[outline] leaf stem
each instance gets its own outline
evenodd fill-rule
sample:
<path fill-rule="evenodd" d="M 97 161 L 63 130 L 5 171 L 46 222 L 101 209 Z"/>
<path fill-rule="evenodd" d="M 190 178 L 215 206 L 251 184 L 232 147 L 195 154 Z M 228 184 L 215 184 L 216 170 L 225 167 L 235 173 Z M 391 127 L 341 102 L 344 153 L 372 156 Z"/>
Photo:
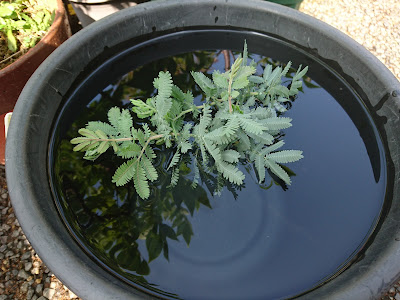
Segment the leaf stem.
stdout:
<path fill-rule="evenodd" d="M 104 141 L 109 142 L 119 142 L 135 140 L 137 139 L 133 138 L 126 138 L 110 139 L 93 138 L 83 138 L 85 137 L 81 138 L 87 141 L 91 141 L 102 142 Z"/>
<path fill-rule="evenodd" d="M 233 81 L 232 74 L 229 80 L 228 91 L 228 99 L 229 109 L 229 113 L 232 113 L 233 112 L 232 105 L 232 94 L 231 96 L 232 90 L 232 83 Z"/>
<path fill-rule="evenodd" d="M 151 141 L 157 139 L 164 137 L 164 134 L 158 134 L 160 135 L 155 135 L 148 138 L 137 159 L 137 162 L 139 162 L 145 151 L 145 150 Z"/>

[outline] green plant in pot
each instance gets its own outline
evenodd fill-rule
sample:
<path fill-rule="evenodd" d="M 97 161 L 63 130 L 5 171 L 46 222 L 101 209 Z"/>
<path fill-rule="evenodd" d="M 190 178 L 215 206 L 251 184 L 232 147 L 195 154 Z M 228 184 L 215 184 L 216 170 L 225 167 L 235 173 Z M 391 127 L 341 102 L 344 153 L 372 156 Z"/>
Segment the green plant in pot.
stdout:
<path fill-rule="evenodd" d="M 17 55 L 21 55 L 35 45 L 45 34 L 50 27 L 54 20 L 55 12 L 51 12 L 45 7 L 34 1 L 25 1 L 20 0 L 11 2 L 5 1 L 0 2 L 0 32 L 3 42 L 6 41 L 1 48 L 2 54 L 0 54 L 0 68 L 3 68 L 12 62 Z"/>
<path fill-rule="evenodd" d="M 25 1 L 21 0 L 13 1 L 0 1 L 0 164 L 4 164 L 5 132 L 5 115 L 12 110 L 23 87 L 32 74 L 44 59 L 56 48 L 71 35 L 68 19 L 62 0 L 29 0 Z"/>

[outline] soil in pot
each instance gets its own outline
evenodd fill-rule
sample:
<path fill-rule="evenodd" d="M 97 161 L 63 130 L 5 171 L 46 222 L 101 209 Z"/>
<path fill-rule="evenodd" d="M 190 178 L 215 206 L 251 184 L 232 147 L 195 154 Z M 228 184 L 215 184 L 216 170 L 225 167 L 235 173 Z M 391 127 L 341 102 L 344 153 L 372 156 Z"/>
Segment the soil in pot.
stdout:
<path fill-rule="evenodd" d="M 358 96 L 328 67 L 300 50 L 273 38 L 258 33 L 223 30 L 172 33 L 140 43 L 112 57 L 86 74 L 70 93 L 54 125 L 54 131 L 50 142 L 49 171 L 55 202 L 68 229 L 87 254 L 118 278 L 152 295 L 168 298 L 211 299 L 271 299 L 292 297 L 314 289 L 342 271 L 361 255 L 379 220 L 385 199 L 386 171 L 383 147 L 375 126 Z M 212 72 L 215 68 L 224 71 L 226 59 L 221 50 L 239 51 L 246 38 L 252 58 L 261 62 L 259 73 L 266 63 L 277 64 L 291 60 L 296 65 L 309 65 L 309 77 L 304 78 L 303 92 L 289 104 L 291 109 L 284 115 L 293 118 L 293 127 L 285 130 L 286 149 L 303 149 L 305 158 L 289 166 L 292 173 L 292 185 L 288 187 L 271 176 L 262 185 L 258 184 L 251 166 L 243 164 L 242 168 L 247 177 L 243 189 L 225 188 L 220 197 L 212 194 L 215 184 L 212 178 L 205 178 L 195 190 L 191 189 L 192 169 L 184 170 L 178 186 L 172 190 L 168 189 L 170 174 L 165 168 L 172 154 L 160 146 L 158 167 L 164 174 L 153 184 L 151 198 L 145 202 L 135 194 L 133 186 L 115 187 L 110 178 L 122 161 L 107 154 L 94 162 L 84 161 L 81 153 L 72 152 L 73 145 L 69 142 L 88 121 L 106 120 L 107 110 L 114 106 L 129 107 L 129 98 L 145 99 L 154 93 L 152 81 L 160 70 L 168 70 L 173 74 L 174 83 L 183 89 L 194 89 L 194 95 L 199 97 L 200 93 L 189 74 L 190 70 Z"/>

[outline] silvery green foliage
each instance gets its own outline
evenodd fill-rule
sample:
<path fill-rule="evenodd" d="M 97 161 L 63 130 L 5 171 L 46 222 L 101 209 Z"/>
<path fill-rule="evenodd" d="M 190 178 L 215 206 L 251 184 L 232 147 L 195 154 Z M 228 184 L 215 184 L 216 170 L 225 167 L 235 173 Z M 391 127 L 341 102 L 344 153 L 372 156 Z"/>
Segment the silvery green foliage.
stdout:
<path fill-rule="evenodd" d="M 301 79 L 307 71 L 307 67 L 303 69 L 299 68 L 293 77 L 289 88 L 282 84 L 282 79 L 289 71 L 291 65 L 289 62 L 284 69 L 268 65 L 261 76 L 254 75 L 256 70 L 254 61 L 247 63 L 247 48 L 245 43 L 244 52 L 233 64 L 230 70 L 224 73 L 215 70 L 211 79 L 201 72 L 191 72 L 195 81 L 204 93 L 205 102 L 197 107 L 194 103 L 194 97 L 190 91 L 184 92 L 174 85 L 169 72 L 160 72 L 153 84 L 157 91 L 155 96 L 146 100 L 131 100 L 133 105 L 132 112 L 139 118 L 144 119 L 143 125 L 134 127 L 131 113 L 128 109 L 111 108 L 108 113 L 108 123 L 100 122 L 89 122 L 86 127 L 79 130 L 81 136 L 71 140 L 71 144 L 76 144 L 73 151 L 85 151 L 85 159 L 93 160 L 110 148 L 119 156 L 127 160 L 116 171 L 113 177 L 113 182 L 120 187 L 132 181 L 139 196 L 144 199 L 150 196 L 149 182 L 154 181 L 159 177 L 153 161 L 156 157 L 153 147 L 162 143 L 168 148 L 172 147 L 175 152 L 168 166 L 171 173 L 170 187 L 176 186 L 179 180 L 179 173 L 182 166 L 188 162 L 194 172 L 193 187 L 198 184 L 201 172 L 218 174 L 218 183 L 217 192 L 222 189 L 224 180 L 238 186 L 242 185 L 245 178 L 244 174 L 238 167 L 239 163 L 247 161 L 254 165 L 260 183 L 264 181 L 267 168 L 289 186 L 291 182 L 289 175 L 281 165 L 302 159 L 302 151 L 294 150 L 281 150 L 284 142 L 278 139 L 281 131 L 292 126 L 290 118 L 279 115 L 287 110 L 283 104 L 299 92 L 302 85 Z"/>

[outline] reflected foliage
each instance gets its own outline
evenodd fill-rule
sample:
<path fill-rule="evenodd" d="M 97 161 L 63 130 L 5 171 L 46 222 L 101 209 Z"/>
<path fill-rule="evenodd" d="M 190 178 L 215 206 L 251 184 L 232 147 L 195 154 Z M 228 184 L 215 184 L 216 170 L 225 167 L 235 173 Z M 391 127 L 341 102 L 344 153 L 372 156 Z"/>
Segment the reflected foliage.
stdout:
<path fill-rule="evenodd" d="M 94 162 L 82 159 L 80 153 L 72 151 L 73 145 L 68 141 L 75 136 L 78 129 L 84 127 L 88 121 L 97 120 L 106 121 L 108 110 L 112 107 L 131 108 L 130 98 L 145 99 L 153 96 L 155 92 L 152 82 L 160 70 L 167 70 L 172 74 L 173 80 L 183 91 L 192 90 L 194 97 L 201 97 L 202 93 L 190 75 L 190 71 L 204 72 L 213 70 L 218 63 L 224 64 L 224 55 L 220 52 L 199 51 L 162 59 L 143 66 L 127 74 L 101 91 L 87 106 L 73 122 L 67 126 L 68 130 L 59 134 L 60 139 L 55 147 L 54 164 L 55 188 L 62 211 L 72 230 L 85 248 L 107 266 L 123 276 L 139 284 L 145 284 L 147 288 L 163 293 L 146 281 L 145 276 L 151 273 L 150 262 L 160 256 L 169 259 L 168 242 L 184 242 L 189 246 L 194 233 L 189 218 L 201 208 L 212 209 L 207 195 L 213 194 L 218 186 L 218 177 L 205 172 L 200 173 L 202 184 L 192 189 L 193 168 L 189 162 L 180 165 L 180 180 L 174 189 L 169 188 L 171 174 L 167 167 L 173 156 L 173 150 L 160 145 L 157 151 L 156 169 L 160 175 L 151 185 L 151 197 L 144 201 L 136 193 L 133 185 L 116 187 L 111 178 L 117 168 L 124 160 L 114 155 L 105 154 Z M 259 185 L 264 189 L 269 189 L 275 183 L 286 189 L 286 183 L 270 173 L 272 180 Z M 226 182 L 225 188 L 235 195 L 238 187 Z M 246 172 L 255 174 L 252 165 L 242 165 Z M 284 102 L 288 109 L 293 105 L 294 98 L 289 102 Z M 285 170 L 291 177 L 296 174 L 285 166 Z M 287 75 L 290 83 L 290 76 L 295 72 L 294 68 Z M 261 65 L 272 62 L 260 60 Z M 134 123 L 140 124 L 141 120 L 135 119 Z"/>

